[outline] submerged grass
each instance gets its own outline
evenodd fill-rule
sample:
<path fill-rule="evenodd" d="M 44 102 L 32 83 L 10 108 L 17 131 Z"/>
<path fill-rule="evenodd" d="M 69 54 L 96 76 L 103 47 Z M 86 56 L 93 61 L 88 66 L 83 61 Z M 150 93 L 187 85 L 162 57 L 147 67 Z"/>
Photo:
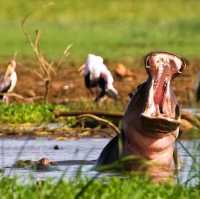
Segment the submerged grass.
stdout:
<path fill-rule="evenodd" d="M 78 197 L 76 196 L 82 188 L 88 183 L 88 179 L 79 179 L 68 181 L 62 181 L 57 184 L 51 180 L 47 180 L 39 182 L 35 182 L 27 184 L 23 184 L 12 178 L 2 177 L 0 181 L 0 194 L 2 199 L 13 198 L 50 198 L 88 198 L 86 199 L 93 198 L 116 198 L 124 199 L 133 198 L 137 199 L 146 198 L 185 198 L 199 198 L 200 192 L 199 186 L 195 187 L 184 187 L 183 185 L 161 184 L 163 185 L 154 184 L 147 179 L 143 177 L 139 176 L 133 176 L 128 178 L 121 178 L 115 177 L 99 179 L 94 180 L 90 186 L 85 190 L 83 194 Z"/>

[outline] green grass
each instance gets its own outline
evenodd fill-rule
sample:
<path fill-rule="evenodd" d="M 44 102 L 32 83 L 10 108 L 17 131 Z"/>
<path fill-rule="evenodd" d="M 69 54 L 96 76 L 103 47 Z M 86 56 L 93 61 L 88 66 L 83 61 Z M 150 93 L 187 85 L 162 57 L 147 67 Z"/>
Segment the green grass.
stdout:
<path fill-rule="evenodd" d="M 179 198 L 183 199 L 190 198 L 199 198 L 200 192 L 199 186 L 195 187 L 185 187 L 182 185 L 174 185 L 166 184 L 160 185 L 151 183 L 151 182 L 143 177 L 139 176 L 131 176 L 133 177 L 121 179 L 117 177 L 107 178 L 102 179 L 104 180 L 94 180 L 85 190 L 83 194 L 81 194 L 79 198 L 83 198 L 87 199 L 94 198 L 104 199 L 108 198 L 133 199 L 131 198 L 138 199 L 145 198 L 149 199 L 162 198 L 162 199 L 167 198 Z M 88 182 L 88 180 L 77 179 L 70 181 L 61 181 L 60 183 L 56 184 L 50 180 L 46 180 L 41 182 L 26 184 L 19 183 L 16 179 L 10 179 L 5 177 L 0 179 L 0 194 L 2 199 L 6 199 L 15 198 L 15 199 L 22 198 L 36 199 L 37 198 L 43 199 L 44 198 L 55 198 L 57 199 L 62 198 L 66 198 L 71 199 L 76 197 L 79 192 Z"/>
<path fill-rule="evenodd" d="M 143 55 L 152 50 L 165 50 L 174 52 L 189 57 L 195 57 L 199 56 L 200 46 L 200 2 L 194 0 L 186 1 L 182 0 L 166 1 L 155 0 L 151 1 L 146 0 L 142 1 L 138 0 L 125 0 L 122 2 L 115 0 L 99 0 L 95 1 L 91 0 L 87 0 L 83 2 L 76 0 L 71 0 L 65 1 L 59 0 L 52 3 L 47 3 L 50 1 L 30 1 L 20 0 L 16 1 L 2 0 L 0 10 L 0 23 L 1 27 L 0 32 L 0 55 L 4 56 L 11 55 L 16 51 L 21 55 L 31 55 L 31 49 L 23 35 L 20 26 L 20 20 L 27 14 L 32 12 L 26 27 L 31 32 L 38 27 L 42 32 L 41 45 L 47 55 L 53 58 L 57 58 L 68 44 L 73 44 L 71 51 L 71 59 L 83 60 L 89 52 L 99 54 L 109 59 L 132 59 Z"/>
<path fill-rule="evenodd" d="M 55 121 L 55 119 L 53 111 L 57 110 L 64 111 L 96 111 L 115 112 L 119 112 L 123 110 L 123 105 L 119 102 L 115 104 L 107 102 L 106 102 L 102 105 L 95 104 L 94 102 L 80 100 L 80 102 L 79 103 L 75 102 L 70 102 L 65 105 L 41 104 L 11 104 L 7 105 L 2 103 L 0 103 L 0 123 L 18 124 L 29 123 L 36 123 L 38 124 L 46 122 L 51 122 Z M 68 120 L 64 119 L 70 124 L 72 118 L 68 118 Z M 72 122 L 74 121 L 73 119 Z"/>
<path fill-rule="evenodd" d="M 36 123 L 49 122 L 53 120 L 53 113 L 52 113 L 54 106 L 49 104 L 12 104 L 8 105 L 4 104 L 0 104 L 0 123 Z"/>

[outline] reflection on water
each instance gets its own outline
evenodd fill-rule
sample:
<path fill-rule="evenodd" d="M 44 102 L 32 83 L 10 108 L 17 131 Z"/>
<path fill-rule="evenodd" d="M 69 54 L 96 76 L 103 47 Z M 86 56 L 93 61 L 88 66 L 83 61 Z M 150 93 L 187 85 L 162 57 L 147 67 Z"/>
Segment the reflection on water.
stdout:
<path fill-rule="evenodd" d="M 23 178 L 27 178 L 27 176 L 31 176 L 35 179 L 43 179 L 49 177 L 51 177 L 55 179 L 59 179 L 65 171 L 65 178 L 70 178 L 76 175 L 77 169 L 79 169 L 80 165 L 69 165 L 61 164 L 57 165 L 54 169 L 47 172 L 42 171 L 42 172 L 35 171 L 31 169 L 27 169 L 11 168 L 17 159 L 25 160 L 29 159 L 34 160 L 38 160 L 44 157 L 54 161 L 75 160 L 95 160 L 98 156 L 104 146 L 108 143 L 109 139 L 96 139 L 90 138 L 86 139 L 82 139 L 74 141 L 62 141 L 50 140 L 42 138 L 38 139 L 0 139 L 0 167 L 5 169 L 5 175 L 15 175 L 19 176 Z M 192 173 L 190 172 L 193 161 L 194 163 L 193 157 L 197 161 L 196 168 L 192 168 L 199 171 L 200 155 L 199 157 L 200 140 L 191 140 L 189 141 L 181 141 L 182 147 L 178 142 L 177 146 L 179 155 L 181 160 L 182 168 L 178 175 L 178 180 L 183 183 L 190 177 L 192 177 Z M 82 172 L 84 175 L 93 176 L 96 174 L 96 171 L 90 169 L 95 165 L 82 165 Z M 54 146 L 59 149 L 55 150 Z M 188 155 L 192 154 L 193 158 Z"/>
<path fill-rule="evenodd" d="M 196 140 L 181 141 L 181 143 L 177 143 L 178 155 L 179 153 L 181 165 L 181 169 L 178 175 L 178 180 L 182 183 L 184 183 L 188 181 L 188 184 L 195 184 L 195 183 L 198 178 L 199 181 L 200 177 L 200 157 L 199 153 L 200 147 L 200 139 Z"/>

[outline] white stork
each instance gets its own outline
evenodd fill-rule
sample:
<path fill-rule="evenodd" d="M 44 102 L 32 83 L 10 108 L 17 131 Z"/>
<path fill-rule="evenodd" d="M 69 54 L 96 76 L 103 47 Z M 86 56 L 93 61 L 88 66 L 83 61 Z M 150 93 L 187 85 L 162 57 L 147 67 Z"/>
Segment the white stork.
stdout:
<path fill-rule="evenodd" d="M 85 64 L 79 69 L 83 71 L 83 74 L 85 82 L 85 86 L 91 91 L 93 91 L 91 89 L 96 87 L 100 89 L 100 91 L 96 98 L 95 97 L 95 102 L 98 102 L 102 97 L 106 95 L 113 98 L 113 99 L 117 99 L 118 93 L 116 89 L 115 89 L 113 85 L 113 81 L 114 81 L 111 73 L 103 62 L 103 58 L 99 56 L 97 56 L 93 54 L 88 54 Z"/>
<path fill-rule="evenodd" d="M 16 85 L 17 81 L 17 75 L 15 70 L 16 68 L 16 62 L 15 60 L 11 60 L 11 61 L 7 68 L 5 75 L 0 77 L 0 92 L 1 94 L 4 93 L 2 94 L 6 93 L 5 94 L 13 91 Z M 8 103 L 9 101 L 8 96 L 5 95 L 0 95 L 0 99 L 2 99 L 2 101 Z"/>

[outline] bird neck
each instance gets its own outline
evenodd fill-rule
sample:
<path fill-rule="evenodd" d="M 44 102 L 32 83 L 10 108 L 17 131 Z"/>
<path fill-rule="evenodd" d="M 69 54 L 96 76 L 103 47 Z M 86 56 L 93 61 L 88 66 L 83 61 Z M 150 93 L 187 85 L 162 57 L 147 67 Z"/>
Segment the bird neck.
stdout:
<path fill-rule="evenodd" d="M 11 81 L 11 85 L 8 91 L 8 92 L 12 92 L 16 85 L 17 81 L 17 75 L 15 71 L 11 74 L 10 79 Z"/>

